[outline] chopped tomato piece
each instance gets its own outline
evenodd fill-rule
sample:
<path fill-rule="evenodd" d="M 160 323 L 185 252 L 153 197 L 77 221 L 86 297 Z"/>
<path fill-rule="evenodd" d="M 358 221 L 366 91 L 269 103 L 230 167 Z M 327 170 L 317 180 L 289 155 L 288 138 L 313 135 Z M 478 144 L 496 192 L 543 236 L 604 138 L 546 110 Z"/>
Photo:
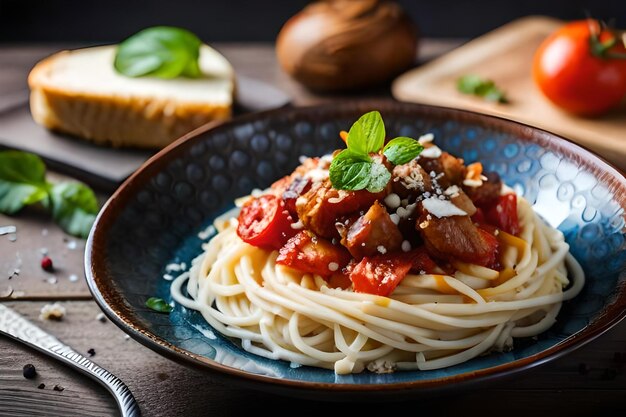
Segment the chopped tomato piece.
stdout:
<path fill-rule="evenodd" d="M 285 208 L 285 206 L 281 199 L 273 195 L 265 195 L 251 199 L 244 204 L 239 215 L 238 220 L 237 234 L 244 242 L 257 247 L 268 249 L 279 249 L 292 236 L 297 232 L 291 226 L 293 220 Z"/>
<path fill-rule="evenodd" d="M 418 272 L 423 271 L 429 274 L 434 272 L 438 265 L 434 262 L 428 254 L 424 247 L 420 247 L 409 252 L 405 255 L 412 260 L 412 264 L 411 269 Z"/>
<path fill-rule="evenodd" d="M 486 210 L 485 215 L 487 222 L 498 227 L 508 233 L 517 236 L 520 232 L 520 227 L 517 212 L 517 195 L 512 193 L 500 196 L 495 205 Z"/>
<path fill-rule="evenodd" d="M 335 245 L 323 238 L 316 236 L 310 232 L 306 231 L 301 231 L 291 238 L 280 250 L 276 262 L 279 264 L 285 265 L 302 272 L 318 274 L 323 277 L 329 277 L 334 274 L 341 271 L 349 262 L 351 258 L 347 250 L 341 246 Z"/>
<path fill-rule="evenodd" d="M 383 296 L 389 296 L 394 290 L 399 283 L 406 275 L 412 267 L 413 263 L 412 258 L 403 253 L 397 254 L 382 255 L 369 258 L 365 257 L 354 267 L 350 274 L 350 278 L 355 292 L 365 293 Z"/>
<path fill-rule="evenodd" d="M 486 220 L 484 212 L 480 207 L 477 207 L 476 211 L 471 217 L 472 221 L 481 225 L 486 223 Z"/>

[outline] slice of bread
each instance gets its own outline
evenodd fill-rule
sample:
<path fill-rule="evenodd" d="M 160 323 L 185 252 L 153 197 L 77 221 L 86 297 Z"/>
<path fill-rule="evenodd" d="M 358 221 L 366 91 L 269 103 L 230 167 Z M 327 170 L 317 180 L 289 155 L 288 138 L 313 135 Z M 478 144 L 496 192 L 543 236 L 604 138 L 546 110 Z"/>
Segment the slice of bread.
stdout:
<path fill-rule="evenodd" d="M 31 113 L 36 122 L 50 129 L 69 133 L 94 142 L 119 147 L 162 148 L 184 134 L 210 121 L 228 119 L 231 115 L 235 85 L 233 68 L 225 58 L 209 46 L 201 45 L 199 64 L 204 77 L 198 78 L 185 78 L 163 79 L 149 76 L 133 78 L 117 73 L 113 67 L 116 45 L 59 52 L 39 62 L 30 73 L 28 81 L 31 90 L 30 101 Z"/>

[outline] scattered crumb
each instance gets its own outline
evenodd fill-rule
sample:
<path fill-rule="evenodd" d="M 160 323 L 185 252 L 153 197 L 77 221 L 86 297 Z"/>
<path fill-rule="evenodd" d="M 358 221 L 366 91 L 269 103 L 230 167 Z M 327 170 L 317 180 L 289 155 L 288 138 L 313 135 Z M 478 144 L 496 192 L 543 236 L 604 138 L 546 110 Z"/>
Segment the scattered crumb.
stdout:
<path fill-rule="evenodd" d="M 95 349 L 91 348 L 86 352 L 88 353 L 90 357 L 92 357 L 96 354 Z"/>
<path fill-rule="evenodd" d="M 55 385 L 53 388 L 54 391 L 58 391 L 60 392 L 64 390 L 65 388 L 59 385 Z"/>
<path fill-rule="evenodd" d="M 78 280 L 78 276 L 75 274 L 70 274 L 68 278 L 70 282 L 77 282 Z"/>
<path fill-rule="evenodd" d="M 39 318 L 41 320 L 48 320 L 61 321 L 66 314 L 66 310 L 64 306 L 57 302 L 51 304 L 47 304 L 42 307 Z"/>
<path fill-rule="evenodd" d="M 50 284 L 57 284 L 58 282 L 58 280 L 56 276 L 51 276 L 46 279 L 46 283 L 47 282 Z"/>
<path fill-rule="evenodd" d="M 40 252 L 42 256 L 47 256 L 49 252 L 48 249 L 49 248 L 43 247 L 41 249 L 40 247 Z"/>
<path fill-rule="evenodd" d="M 124 334 L 124 339 L 127 340 L 131 339 L 130 338 L 130 336 L 126 334 L 125 336 Z"/>
<path fill-rule="evenodd" d="M 66 247 L 70 250 L 75 250 L 77 248 L 77 244 L 76 240 L 69 240 L 66 245 Z"/>
<path fill-rule="evenodd" d="M 101 312 L 102 313 L 97 314 L 96 316 L 96 320 L 101 322 L 104 323 L 106 322 L 106 318 L 105 314 Z"/>
<path fill-rule="evenodd" d="M 43 389 L 45 388 L 45 384 L 44 383 L 40 383 L 37 388 L 39 389 Z"/>

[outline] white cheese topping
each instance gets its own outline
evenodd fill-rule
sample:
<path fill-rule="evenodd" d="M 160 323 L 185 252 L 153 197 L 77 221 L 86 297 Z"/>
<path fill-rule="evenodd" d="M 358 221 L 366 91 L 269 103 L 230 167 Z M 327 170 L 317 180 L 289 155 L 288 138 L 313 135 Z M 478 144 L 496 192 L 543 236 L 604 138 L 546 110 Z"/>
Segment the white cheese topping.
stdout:
<path fill-rule="evenodd" d="M 399 207 L 401 203 L 401 199 L 396 193 L 392 193 L 385 197 L 384 201 L 387 207 L 391 208 L 392 209 Z"/>
<path fill-rule="evenodd" d="M 328 265 L 328 269 L 333 272 L 338 270 L 339 266 L 339 264 L 335 262 L 330 262 Z"/>
<path fill-rule="evenodd" d="M 442 152 L 440 148 L 434 145 L 424 149 L 420 154 L 421 157 L 428 158 L 433 158 L 431 159 L 439 158 L 442 154 Z"/>
<path fill-rule="evenodd" d="M 429 143 L 433 142 L 434 138 L 434 134 L 432 133 L 427 133 L 419 137 L 418 142 L 423 145 L 427 143 Z"/>
<path fill-rule="evenodd" d="M 450 196 L 455 196 L 459 195 L 459 191 L 460 191 L 459 187 L 455 185 L 451 185 L 453 186 L 448 187 L 444 192 L 445 195 Z"/>
<path fill-rule="evenodd" d="M 448 200 L 442 200 L 436 197 L 430 197 L 432 198 L 424 199 L 422 203 L 424 208 L 430 213 L 434 215 L 439 218 L 455 216 L 465 216 L 468 214 L 456 206 Z"/>
<path fill-rule="evenodd" d="M 321 182 L 328 178 L 329 176 L 329 172 L 328 170 L 319 168 L 315 168 L 305 173 L 304 178 L 310 179 L 314 182 Z"/>

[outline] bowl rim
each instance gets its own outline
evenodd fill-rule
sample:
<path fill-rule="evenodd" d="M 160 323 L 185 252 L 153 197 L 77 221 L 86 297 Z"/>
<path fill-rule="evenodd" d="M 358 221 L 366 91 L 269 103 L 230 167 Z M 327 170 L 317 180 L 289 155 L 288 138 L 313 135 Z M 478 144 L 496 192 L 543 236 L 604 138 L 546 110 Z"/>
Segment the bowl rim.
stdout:
<path fill-rule="evenodd" d="M 379 109 L 381 113 L 405 111 L 419 114 L 423 117 L 433 114 L 459 121 L 468 121 L 505 132 L 515 132 L 522 140 L 533 143 L 551 141 L 556 149 L 565 151 L 601 171 L 622 188 L 625 192 L 619 199 L 622 206 L 626 208 L 626 178 L 617 168 L 588 149 L 566 138 L 539 128 L 504 118 L 471 111 L 424 104 L 399 102 L 391 99 L 336 100 L 329 104 L 295 107 L 290 106 L 247 114 L 222 122 L 211 122 L 189 132 L 154 155 L 138 168 L 109 198 L 99 212 L 86 242 L 84 261 L 85 274 L 89 289 L 98 305 L 111 321 L 140 343 L 165 357 L 193 368 L 211 372 L 216 376 L 253 388 L 294 394 L 300 391 L 335 392 L 334 396 L 348 393 L 409 392 L 414 395 L 417 390 L 427 393 L 448 390 L 490 381 L 517 374 L 559 358 L 599 337 L 626 317 L 626 283 L 622 282 L 618 291 L 619 296 L 609 305 L 610 315 L 604 314 L 594 322 L 557 344 L 527 357 L 491 367 L 433 379 L 416 380 L 379 384 L 345 383 L 329 383 L 313 381 L 286 379 L 251 373 L 224 365 L 207 357 L 180 348 L 159 337 L 123 313 L 124 305 L 123 298 L 119 293 L 115 301 L 110 294 L 114 287 L 105 288 L 101 286 L 112 283 L 102 267 L 105 263 L 98 250 L 104 247 L 108 226 L 115 222 L 122 207 L 132 198 L 136 189 L 141 187 L 168 162 L 186 151 L 203 134 L 214 129 L 225 129 L 243 123 L 260 120 L 284 113 L 300 115 L 322 111 L 333 113 L 363 109 Z"/>

